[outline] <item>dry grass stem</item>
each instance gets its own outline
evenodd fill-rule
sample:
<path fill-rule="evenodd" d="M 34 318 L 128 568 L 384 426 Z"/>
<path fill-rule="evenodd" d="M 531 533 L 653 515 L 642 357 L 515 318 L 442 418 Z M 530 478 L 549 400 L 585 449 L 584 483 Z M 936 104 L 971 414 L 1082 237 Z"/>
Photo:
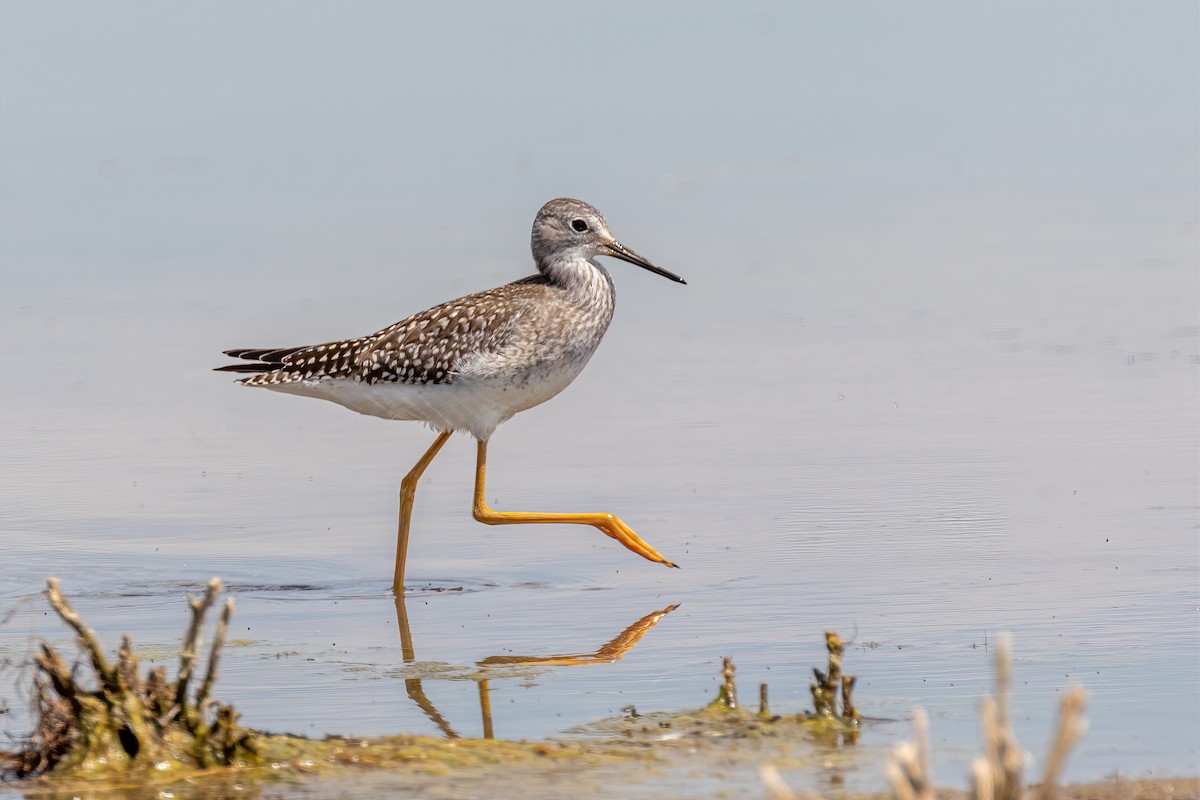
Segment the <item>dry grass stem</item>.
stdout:
<path fill-rule="evenodd" d="M 917 709 L 913 716 L 913 725 L 917 743 L 904 742 L 895 748 L 892 759 L 887 765 L 886 770 L 893 787 L 894 794 L 898 800 L 934 800 L 929 767 L 928 718 L 923 710 Z"/>
<path fill-rule="evenodd" d="M 759 770 L 760 779 L 768 795 L 768 800 L 820 800 L 819 796 L 811 793 L 797 793 L 787 786 L 776 768 L 770 764 L 763 764 Z"/>
<path fill-rule="evenodd" d="M 1028 794 L 1022 775 L 1026 754 L 1017 743 L 1010 721 L 1010 693 L 1012 681 L 1011 643 L 1009 636 L 1001 636 L 995 651 L 996 699 L 983 697 L 980 710 L 985 752 L 971 764 L 972 800 L 1026 800 Z M 928 723 L 923 711 L 913 714 L 917 742 L 899 745 L 886 769 L 898 800 L 933 800 L 928 761 Z M 1087 728 L 1083 714 L 1085 696 L 1081 687 L 1070 687 L 1061 700 L 1058 727 L 1047 758 L 1043 782 L 1037 793 L 1037 800 L 1055 800 L 1057 783 L 1069 753 Z"/>
<path fill-rule="evenodd" d="M 981 707 L 984 741 L 983 763 L 972 771 L 973 789 L 976 800 L 986 797 L 990 800 L 1022 800 L 1024 793 L 1022 772 L 1026 754 L 1018 745 L 1010 723 L 1009 709 L 1011 680 L 1011 637 L 1002 634 L 997 643 L 994 660 L 997 699 L 984 698 Z"/>
<path fill-rule="evenodd" d="M 1057 784 L 1069 754 L 1087 729 L 1087 723 L 1082 714 L 1086 704 L 1086 695 L 1081 686 L 1076 685 L 1068 688 L 1061 699 L 1058 725 L 1053 743 L 1047 758 L 1043 779 L 1038 791 L 1038 800 L 1054 800 L 1057 794 Z"/>

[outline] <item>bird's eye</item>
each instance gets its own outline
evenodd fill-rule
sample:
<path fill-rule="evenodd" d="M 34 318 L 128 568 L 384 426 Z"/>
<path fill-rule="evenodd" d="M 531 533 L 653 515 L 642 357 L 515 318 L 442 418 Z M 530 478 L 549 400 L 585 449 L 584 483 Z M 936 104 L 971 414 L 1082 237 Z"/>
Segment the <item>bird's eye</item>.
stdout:
<path fill-rule="evenodd" d="M 586 232 L 588 229 L 588 225 L 586 221 L 582 219 L 577 218 L 572 221 L 571 225 L 574 230 L 578 232 Z"/>

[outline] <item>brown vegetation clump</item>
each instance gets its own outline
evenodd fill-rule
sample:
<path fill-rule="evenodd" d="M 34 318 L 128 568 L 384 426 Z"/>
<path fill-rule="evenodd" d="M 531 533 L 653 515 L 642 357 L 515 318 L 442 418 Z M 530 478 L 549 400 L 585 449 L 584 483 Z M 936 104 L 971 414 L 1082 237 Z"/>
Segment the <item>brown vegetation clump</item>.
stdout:
<path fill-rule="evenodd" d="M 128 637 L 124 637 L 113 664 L 105 654 L 96 636 L 61 593 L 57 579 L 49 578 L 46 595 L 57 615 L 75 631 L 83 657 L 91 666 L 89 679 L 81 680 L 54 647 L 44 642 L 35 657 L 34 702 L 37 725 L 26 747 L 16 756 L 15 771 L 21 777 L 51 772 L 58 774 L 93 774 L 145 771 L 160 775 L 191 769 L 256 761 L 253 733 L 238 726 L 235 710 L 210 698 L 224 640 L 233 608 L 233 599 L 227 599 L 219 617 L 203 679 L 198 681 L 197 661 L 205 614 L 215 603 L 223 587 L 217 578 L 209 582 L 203 597 L 190 599 L 192 618 L 183 642 L 177 679 L 168 680 L 164 666 L 141 672 L 137 655 Z"/>

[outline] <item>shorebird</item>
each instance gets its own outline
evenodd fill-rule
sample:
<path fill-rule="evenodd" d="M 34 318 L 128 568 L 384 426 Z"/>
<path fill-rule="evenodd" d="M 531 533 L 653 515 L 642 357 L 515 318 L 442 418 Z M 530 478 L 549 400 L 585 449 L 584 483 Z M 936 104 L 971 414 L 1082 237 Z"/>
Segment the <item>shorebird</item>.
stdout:
<path fill-rule="evenodd" d="M 612 513 L 499 512 L 487 506 L 484 495 L 488 441 L 500 423 L 557 395 L 577 377 L 600 343 L 613 317 L 615 292 L 612 276 L 595 259 L 610 255 L 682 284 L 684 279 L 656 265 L 616 240 L 599 210 L 579 200 L 560 198 L 546 203 L 535 216 L 530 244 L 538 273 L 509 284 L 442 303 L 367 336 L 311 346 L 228 350 L 225 354 L 243 361 L 216 370 L 254 374 L 238 382 L 244 385 L 328 400 L 360 413 L 389 419 L 423 421 L 439 435 L 402 481 L 393 591 L 402 595 L 411 514 L 418 480 L 454 431 L 468 432 L 478 441 L 473 510 L 475 519 L 486 524 L 567 523 L 593 526 L 645 559 L 676 567 Z"/>

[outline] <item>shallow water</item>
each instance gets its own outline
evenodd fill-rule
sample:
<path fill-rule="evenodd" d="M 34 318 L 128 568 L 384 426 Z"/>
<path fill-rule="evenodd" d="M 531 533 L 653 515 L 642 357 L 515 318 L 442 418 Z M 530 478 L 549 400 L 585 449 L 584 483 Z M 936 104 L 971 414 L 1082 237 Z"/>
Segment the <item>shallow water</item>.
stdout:
<path fill-rule="evenodd" d="M 1035 754 L 1044 750 L 1061 687 L 1077 681 L 1088 689 L 1090 730 L 1068 768 L 1068 780 L 1200 772 L 1200 342 L 1195 4 L 1073 4 L 876 4 L 867 15 L 815 4 L 733 4 L 696 15 L 690 5 L 496 6 L 284 4 L 178 7 L 9 5 L 0 43 L 0 615 L 17 610 L 0 629 L 0 731 L 19 736 L 29 727 L 21 664 L 40 637 L 68 640 L 36 594 L 52 574 L 109 646 L 128 632 L 146 653 L 171 659 L 186 620 L 185 595 L 221 575 L 239 607 L 218 689 L 252 727 L 305 734 L 484 733 L 476 677 L 485 658 L 593 653 L 647 614 L 679 604 L 617 662 L 507 667 L 489 680 L 496 736 L 555 738 L 633 706 L 643 713 L 699 707 L 716 693 L 721 656 L 733 656 L 744 695 L 767 681 L 775 711 L 806 709 L 811 667 L 824 664 L 824 629 L 853 640 L 846 661 L 870 725 L 841 772 L 784 768 L 788 782 L 825 791 L 881 788 L 883 753 L 908 735 L 911 708 L 930 712 L 938 782 L 960 787 L 977 746 L 977 702 L 990 686 L 990 646 L 1004 630 L 1014 635 L 1016 734 Z M 566 193 L 598 204 L 621 240 L 690 281 L 682 287 L 616 262 L 617 319 L 592 363 L 563 395 L 506 423 L 491 441 L 488 499 L 500 510 L 612 510 L 683 570 L 652 566 L 587 528 L 487 528 L 470 519 L 473 443 L 452 439 L 419 487 L 409 557 L 409 649 L 390 591 L 398 481 L 435 437 L 419 426 L 358 417 L 330 404 L 239 387 L 211 370 L 228 347 L 297 345 L 365 334 L 431 304 L 528 273 L 527 226 L 541 202 Z M 704 796 L 758 785 L 753 770 L 668 776 L 646 791 Z M 575 70 L 585 28 L 604 79 Z"/>
<path fill-rule="evenodd" d="M 1197 335 L 1193 278 L 1183 255 L 1134 271 L 1119 257 L 1089 259 L 1086 272 L 1043 263 L 914 268 L 892 264 L 774 265 L 752 283 L 730 285 L 717 261 L 691 260 L 686 288 L 622 270 L 619 320 L 593 363 L 563 396 L 508 423 L 493 439 L 489 497 L 499 509 L 613 509 L 684 569 L 672 571 L 641 561 L 591 529 L 478 526 L 469 516 L 473 446 L 456 438 L 430 469 L 418 493 L 406 607 L 414 650 L 407 660 L 389 587 L 398 479 L 433 437 L 417 425 L 358 418 L 332 405 L 244 389 L 207 370 L 225 345 L 287 343 L 385 323 L 395 303 L 339 289 L 307 325 L 274 314 L 273 304 L 132 297 L 55 305 L 36 299 L 3 315 L 3 374 L 39 375 L 41 380 L 4 382 L 4 607 L 20 607 L 2 631 L 5 658 L 24 658 L 36 637 L 66 638 L 33 594 L 53 574 L 108 644 L 126 632 L 165 659 L 182 633 L 185 595 L 214 573 L 227 582 L 239 608 L 222 672 L 222 694 L 255 727 L 299 733 L 482 735 L 476 664 L 490 656 L 590 654 L 644 615 L 680 603 L 617 662 L 525 669 L 489 681 L 496 736 L 552 738 L 631 706 L 646 712 L 698 707 L 715 693 L 721 655 L 733 655 L 745 693 L 768 681 L 775 711 L 806 709 L 809 667 L 824 664 L 821 630 L 833 628 L 855 642 L 846 657 L 868 725 L 863 745 L 880 748 L 906 737 L 912 707 L 930 711 L 939 780 L 959 784 L 977 745 L 977 700 L 990 687 L 989 643 L 1008 630 L 1016 643 L 1014 714 L 1019 739 L 1036 753 L 1049 735 L 1058 691 L 1076 681 L 1088 688 L 1090 730 L 1071 765 L 1068 778 L 1196 772 L 1200 664 L 1197 660 Z M 8 671 L 6 731 L 18 734 L 28 725 L 18 672 Z M 848 788 L 881 787 L 879 757 L 850 772 Z M 47 367 L 46 355 L 79 352 L 69 375 Z M 140 364 L 135 377 L 110 359 Z M 812 774 L 784 775 L 803 786 Z"/>

